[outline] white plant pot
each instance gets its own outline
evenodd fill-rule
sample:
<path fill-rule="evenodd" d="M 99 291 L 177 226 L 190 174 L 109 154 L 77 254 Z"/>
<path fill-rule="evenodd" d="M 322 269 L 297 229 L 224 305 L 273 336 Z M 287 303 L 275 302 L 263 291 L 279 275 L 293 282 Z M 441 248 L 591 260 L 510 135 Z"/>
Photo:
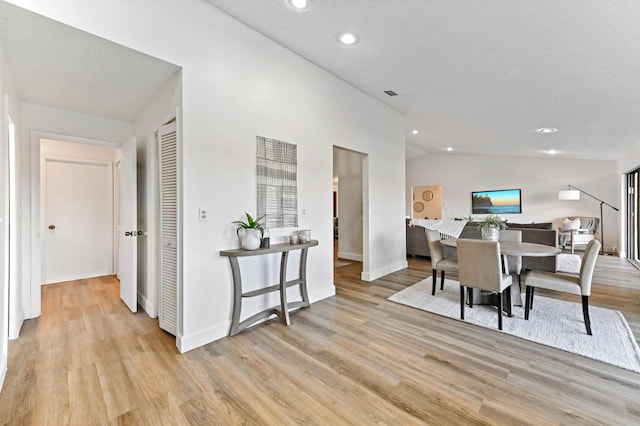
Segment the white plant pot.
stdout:
<path fill-rule="evenodd" d="M 481 231 L 481 236 L 482 240 L 495 241 L 499 241 L 499 229 L 496 227 L 491 227 L 487 228 L 482 226 Z"/>
<path fill-rule="evenodd" d="M 241 234 L 241 247 L 246 250 L 255 250 L 259 248 L 261 244 L 261 233 L 259 229 L 245 229 L 243 234 Z"/>

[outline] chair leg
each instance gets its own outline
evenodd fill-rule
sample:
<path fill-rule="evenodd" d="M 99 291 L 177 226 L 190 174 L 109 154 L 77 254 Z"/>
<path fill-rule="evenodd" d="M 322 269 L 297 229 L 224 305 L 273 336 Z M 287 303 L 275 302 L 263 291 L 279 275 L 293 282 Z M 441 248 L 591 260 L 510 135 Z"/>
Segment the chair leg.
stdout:
<path fill-rule="evenodd" d="M 533 303 L 535 291 L 535 287 L 531 287 L 531 292 L 529 308 L 531 311 L 533 308 Z"/>
<path fill-rule="evenodd" d="M 444 288 L 445 272 L 446 271 L 441 271 L 441 282 L 440 289 L 443 290 Z"/>
<path fill-rule="evenodd" d="M 473 292 L 474 292 L 472 287 L 469 287 L 468 290 L 468 296 L 469 304 L 470 308 L 473 308 Z"/>
<path fill-rule="evenodd" d="M 435 295 L 436 287 L 437 275 L 437 271 L 438 270 L 434 269 L 432 271 L 432 295 Z"/>
<path fill-rule="evenodd" d="M 588 335 L 592 335 L 589 314 L 588 301 L 589 297 L 583 295 L 582 297 L 582 301 L 583 315 L 587 333 Z"/>
<path fill-rule="evenodd" d="M 502 293 L 498 293 L 498 329 L 502 331 L 503 310 Z"/>
<path fill-rule="evenodd" d="M 531 304 L 533 297 L 533 287 L 527 285 L 526 287 L 525 304 L 525 320 L 529 320 L 529 312 Z"/>
<path fill-rule="evenodd" d="M 465 293 L 465 287 L 462 285 L 460 285 L 460 305 L 461 313 L 460 311 L 461 319 L 462 320 L 464 320 L 464 307 L 465 303 L 464 299 Z"/>
<path fill-rule="evenodd" d="M 508 317 L 512 317 L 512 297 L 511 290 L 512 290 L 511 286 L 507 287 L 503 293 L 504 294 L 506 295 L 506 307 L 507 315 Z"/>

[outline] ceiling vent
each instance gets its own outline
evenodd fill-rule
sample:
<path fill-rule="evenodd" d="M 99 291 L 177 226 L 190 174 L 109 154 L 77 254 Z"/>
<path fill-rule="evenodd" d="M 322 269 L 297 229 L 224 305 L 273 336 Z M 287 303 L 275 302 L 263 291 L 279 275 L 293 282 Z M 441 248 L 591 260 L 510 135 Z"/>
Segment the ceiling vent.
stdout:
<path fill-rule="evenodd" d="M 383 92 L 389 96 L 397 96 L 399 95 L 395 92 L 391 90 L 386 90 Z"/>

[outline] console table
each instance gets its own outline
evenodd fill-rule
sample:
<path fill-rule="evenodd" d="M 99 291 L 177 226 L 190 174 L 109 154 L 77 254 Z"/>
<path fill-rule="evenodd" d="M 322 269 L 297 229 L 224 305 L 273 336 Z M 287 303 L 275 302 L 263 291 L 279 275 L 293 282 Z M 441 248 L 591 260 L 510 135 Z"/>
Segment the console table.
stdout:
<path fill-rule="evenodd" d="M 220 251 L 220 255 L 228 258 L 231 266 L 234 289 L 234 298 L 230 336 L 234 335 L 258 321 L 275 313 L 285 325 L 290 325 L 289 309 L 310 306 L 309 302 L 306 284 L 306 268 L 308 247 L 318 246 L 318 240 L 310 240 L 310 242 L 294 244 L 285 243 L 272 245 L 268 248 L 260 248 L 256 250 L 233 249 Z M 273 253 L 282 253 L 280 264 L 280 279 L 278 284 L 243 293 L 242 288 L 242 281 L 238 257 L 246 257 L 266 255 Z M 240 322 L 242 299 L 266 294 L 275 291 L 280 291 L 280 305 L 265 309 Z M 301 250 L 299 270 L 299 278 L 286 282 L 287 263 L 289 252 L 293 250 Z M 291 303 L 287 302 L 286 288 L 299 285 L 302 300 Z"/>

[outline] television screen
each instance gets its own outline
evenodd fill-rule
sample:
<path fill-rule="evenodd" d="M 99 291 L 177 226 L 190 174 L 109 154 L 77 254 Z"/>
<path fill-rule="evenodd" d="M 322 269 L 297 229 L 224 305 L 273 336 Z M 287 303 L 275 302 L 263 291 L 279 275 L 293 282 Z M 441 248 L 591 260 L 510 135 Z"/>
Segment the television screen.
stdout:
<path fill-rule="evenodd" d="M 472 192 L 472 214 L 516 214 L 521 213 L 521 189 L 511 189 L 509 190 L 497 190 L 477 192 Z"/>

